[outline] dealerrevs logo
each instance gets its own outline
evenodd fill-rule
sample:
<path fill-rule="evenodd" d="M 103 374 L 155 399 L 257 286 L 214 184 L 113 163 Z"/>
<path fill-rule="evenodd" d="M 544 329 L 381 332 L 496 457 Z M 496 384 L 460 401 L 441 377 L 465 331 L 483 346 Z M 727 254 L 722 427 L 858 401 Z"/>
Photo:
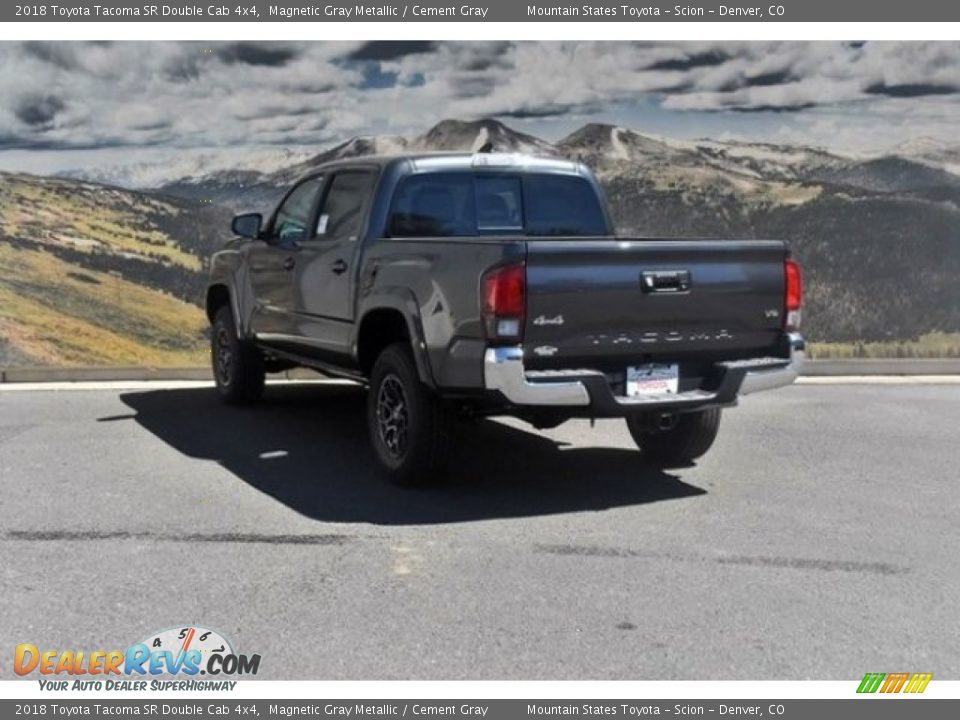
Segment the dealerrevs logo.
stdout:
<path fill-rule="evenodd" d="M 922 694 L 933 677 L 932 673 L 918 673 L 897 672 L 893 673 L 866 673 L 856 692 L 870 694 L 874 693 L 889 694 L 903 693 L 910 694 Z"/>
<path fill-rule="evenodd" d="M 41 649 L 35 644 L 27 643 L 16 645 L 13 669 L 17 675 L 24 676 L 35 672 L 42 675 L 95 676 L 162 676 L 195 676 L 199 675 L 224 676 L 257 675 L 261 658 L 259 654 L 247 655 L 236 653 L 228 640 L 216 631 L 196 626 L 186 626 L 157 632 L 123 650 L 77 650 Z"/>

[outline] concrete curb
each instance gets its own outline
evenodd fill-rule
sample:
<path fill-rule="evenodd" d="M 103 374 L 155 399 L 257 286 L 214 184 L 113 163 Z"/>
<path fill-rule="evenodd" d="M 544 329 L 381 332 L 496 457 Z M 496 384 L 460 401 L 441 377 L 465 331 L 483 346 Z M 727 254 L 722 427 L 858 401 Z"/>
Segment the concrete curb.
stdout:
<path fill-rule="evenodd" d="M 960 375 L 960 358 L 930 358 L 928 359 L 835 359 L 809 360 L 805 363 L 801 375 L 806 376 L 843 376 L 852 375 L 856 376 L 879 375 L 895 376 L 900 375 L 920 376 L 929 375 Z"/>
<path fill-rule="evenodd" d="M 82 382 L 139 381 L 212 381 L 211 369 L 198 367 L 186 368 L 119 367 L 38 367 L 0 368 L 0 383 Z M 269 377 L 283 379 L 316 379 L 323 376 L 310 370 L 304 369 L 297 369 L 276 374 Z"/>

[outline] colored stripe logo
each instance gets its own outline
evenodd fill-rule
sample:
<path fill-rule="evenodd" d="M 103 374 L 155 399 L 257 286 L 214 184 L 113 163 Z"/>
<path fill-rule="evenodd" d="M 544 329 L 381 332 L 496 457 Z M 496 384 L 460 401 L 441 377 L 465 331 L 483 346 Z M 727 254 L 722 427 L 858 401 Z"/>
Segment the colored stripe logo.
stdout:
<path fill-rule="evenodd" d="M 885 694 L 898 693 L 907 693 L 916 694 L 923 693 L 932 678 L 932 673 L 866 673 L 856 692 L 868 694 L 877 693 Z"/>

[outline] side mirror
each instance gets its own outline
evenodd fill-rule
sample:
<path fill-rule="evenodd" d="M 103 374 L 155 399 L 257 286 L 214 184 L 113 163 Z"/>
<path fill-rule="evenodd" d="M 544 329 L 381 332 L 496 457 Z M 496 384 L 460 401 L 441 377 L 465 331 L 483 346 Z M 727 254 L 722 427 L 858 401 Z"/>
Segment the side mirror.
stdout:
<path fill-rule="evenodd" d="M 232 221 L 231 226 L 233 233 L 239 236 L 249 238 L 255 239 L 259 238 L 263 219 L 261 213 L 248 213 L 235 216 Z"/>

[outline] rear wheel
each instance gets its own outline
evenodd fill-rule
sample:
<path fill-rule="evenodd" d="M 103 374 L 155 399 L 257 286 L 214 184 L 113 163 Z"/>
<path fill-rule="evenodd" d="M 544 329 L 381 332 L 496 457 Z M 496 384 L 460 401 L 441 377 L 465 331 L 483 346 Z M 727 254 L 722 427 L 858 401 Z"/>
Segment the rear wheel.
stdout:
<path fill-rule="evenodd" d="M 214 317 L 211 334 L 211 355 L 213 372 L 217 390 L 224 401 L 230 404 L 246 404 L 256 401 L 262 395 L 265 378 L 264 360 L 261 352 L 254 345 L 243 341 L 238 337 L 231 309 L 227 304 L 218 309 Z"/>
<path fill-rule="evenodd" d="M 675 424 L 668 429 L 653 429 L 639 417 L 627 417 L 627 426 L 634 440 L 645 457 L 658 464 L 684 464 L 703 456 L 711 447 L 717 437 L 721 415 L 721 408 L 712 408 L 706 410 L 678 415 Z"/>
<path fill-rule="evenodd" d="M 392 482 L 408 486 L 429 484 L 441 480 L 444 474 L 451 430 L 451 411 L 447 405 L 420 382 L 410 347 L 403 342 L 387 347 L 378 357 L 371 372 L 367 403 L 368 428 L 371 441 L 377 458 Z"/>

